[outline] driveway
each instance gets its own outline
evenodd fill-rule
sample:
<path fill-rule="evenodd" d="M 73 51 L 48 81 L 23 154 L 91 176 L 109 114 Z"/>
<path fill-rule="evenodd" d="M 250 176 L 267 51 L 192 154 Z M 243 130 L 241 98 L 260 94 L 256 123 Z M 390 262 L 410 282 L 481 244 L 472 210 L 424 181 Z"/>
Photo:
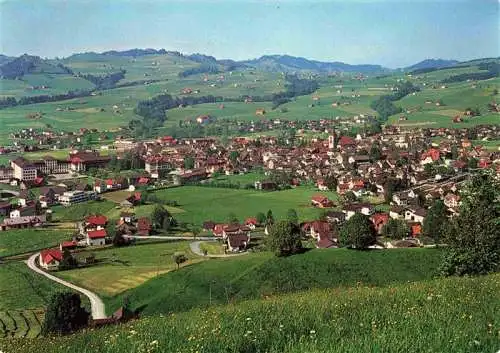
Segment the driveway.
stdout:
<path fill-rule="evenodd" d="M 90 300 L 92 319 L 102 319 L 107 317 L 105 311 L 105 306 L 103 302 L 98 295 L 86 289 L 77 286 L 69 282 L 63 280 L 44 271 L 37 267 L 35 260 L 39 257 L 40 253 L 35 253 L 27 260 L 27 264 L 29 268 L 35 272 L 48 278 L 67 287 L 79 292 L 86 296 Z"/>

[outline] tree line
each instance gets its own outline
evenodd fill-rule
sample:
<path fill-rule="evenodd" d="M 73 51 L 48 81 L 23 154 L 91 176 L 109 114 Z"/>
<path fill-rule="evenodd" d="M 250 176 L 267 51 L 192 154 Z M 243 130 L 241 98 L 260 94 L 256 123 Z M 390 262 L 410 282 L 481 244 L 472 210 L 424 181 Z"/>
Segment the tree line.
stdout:
<path fill-rule="evenodd" d="M 396 92 L 390 95 L 385 95 L 381 96 L 370 104 L 370 107 L 376 111 L 379 116 L 379 120 L 383 121 L 387 120 L 389 116 L 403 112 L 402 111 L 401 107 L 394 106 L 393 102 L 399 100 L 404 97 L 414 92 L 420 91 L 420 88 L 414 85 L 411 82 L 407 81 L 404 83 L 396 86 L 397 90 Z"/>

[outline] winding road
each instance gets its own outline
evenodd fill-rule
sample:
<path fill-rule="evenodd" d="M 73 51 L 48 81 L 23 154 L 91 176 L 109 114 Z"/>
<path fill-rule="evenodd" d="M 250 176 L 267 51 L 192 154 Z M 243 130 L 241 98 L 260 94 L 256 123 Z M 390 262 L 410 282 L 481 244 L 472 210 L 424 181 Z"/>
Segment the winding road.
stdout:
<path fill-rule="evenodd" d="M 61 284 L 65 286 L 81 293 L 87 297 L 90 300 L 92 317 L 94 319 L 102 319 L 107 317 L 105 311 L 105 306 L 103 302 L 98 295 L 86 289 L 77 286 L 69 282 L 65 281 L 42 270 L 36 265 L 36 260 L 40 253 L 35 253 L 27 260 L 27 264 L 29 268 L 37 273 L 46 277 L 51 280 Z"/>

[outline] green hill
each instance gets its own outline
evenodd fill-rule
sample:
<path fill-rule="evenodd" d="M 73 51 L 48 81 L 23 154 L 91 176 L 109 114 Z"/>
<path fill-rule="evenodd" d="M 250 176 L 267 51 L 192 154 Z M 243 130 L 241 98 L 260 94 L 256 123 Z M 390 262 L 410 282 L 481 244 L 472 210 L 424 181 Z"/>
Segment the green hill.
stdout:
<path fill-rule="evenodd" d="M 85 331 L 71 336 L 32 340 L 15 340 L 0 342 L 3 350 L 7 352 L 34 352 L 38 353 L 79 352 L 128 353 L 145 352 L 228 352 L 254 353 L 258 352 L 283 353 L 385 352 L 418 353 L 425 352 L 456 353 L 493 352 L 498 349 L 498 337 L 500 326 L 500 274 L 475 278 L 452 278 L 397 285 L 384 288 L 372 288 L 361 285 L 355 288 L 305 291 L 301 293 L 257 301 L 253 301 L 172 315 L 148 317 L 123 325 Z"/>
<path fill-rule="evenodd" d="M 205 307 L 213 303 L 225 304 L 250 299 L 264 298 L 284 293 L 316 288 L 352 287 L 360 284 L 374 286 L 385 286 L 401 282 L 429 279 L 436 275 L 441 256 L 440 249 L 396 249 L 392 250 L 360 252 L 343 249 L 310 250 L 304 254 L 285 258 L 277 258 L 269 253 L 251 254 L 237 258 L 215 259 L 193 265 L 156 277 L 137 287 L 107 300 L 109 312 L 121 306 L 125 297 L 130 299 L 132 306 L 143 310 L 143 315 L 177 312 L 198 307 Z"/>

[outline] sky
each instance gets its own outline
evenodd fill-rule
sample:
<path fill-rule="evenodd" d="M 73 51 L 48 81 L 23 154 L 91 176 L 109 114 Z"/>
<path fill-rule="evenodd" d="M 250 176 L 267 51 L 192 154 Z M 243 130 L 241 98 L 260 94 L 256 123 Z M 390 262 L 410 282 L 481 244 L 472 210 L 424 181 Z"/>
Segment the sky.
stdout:
<path fill-rule="evenodd" d="M 79 52 L 117 50 L 133 48 L 163 48 L 188 53 L 197 52 L 217 57 L 244 60 L 272 54 L 285 54 L 325 61 L 341 61 L 352 64 L 379 64 L 390 68 L 405 67 L 427 58 L 466 60 L 475 58 L 500 56 L 499 25 L 499 0 L 357 0 L 343 1 L 312 0 L 178 0 L 174 1 L 140 0 L 0 0 L 0 53 L 15 56 L 27 53 L 44 57 L 63 57 Z"/>

